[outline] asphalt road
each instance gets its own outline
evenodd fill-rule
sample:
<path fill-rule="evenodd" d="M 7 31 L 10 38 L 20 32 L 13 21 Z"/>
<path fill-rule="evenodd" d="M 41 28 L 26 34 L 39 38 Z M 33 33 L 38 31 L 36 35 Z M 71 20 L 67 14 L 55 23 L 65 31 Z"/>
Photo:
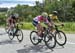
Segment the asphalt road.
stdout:
<path fill-rule="evenodd" d="M 40 43 L 39 45 L 35 46 L 30 42 L 29 35 L 31 31 L 27 30 L 23 30 L 24 38 L 24 40 L 20 43 L 18 42 L 16 37 L 14 38 L 15 39 L 11 41 L 8 36 L 5 32 L 5 31 L 2 27 L 2 30 L 0 27 L 0 53 L 75 53 L 75 34 L 66 34 L 67 38 L 67 43 L 64 47 L 64 48 L 60 46 L 59 47 L 58 43 L 54 49 L 54 51 L 52 51 L 45 46 L 44 42 Z"/>

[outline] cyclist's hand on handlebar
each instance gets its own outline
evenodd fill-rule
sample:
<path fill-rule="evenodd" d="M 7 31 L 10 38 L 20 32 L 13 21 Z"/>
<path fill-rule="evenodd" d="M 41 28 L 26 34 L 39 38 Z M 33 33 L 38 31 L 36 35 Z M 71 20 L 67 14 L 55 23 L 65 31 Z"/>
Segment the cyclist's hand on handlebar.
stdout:
<path fill-rule="evenodd" d="M 64 26 L 63 22 L 61 25 L 62 26 Z"/>

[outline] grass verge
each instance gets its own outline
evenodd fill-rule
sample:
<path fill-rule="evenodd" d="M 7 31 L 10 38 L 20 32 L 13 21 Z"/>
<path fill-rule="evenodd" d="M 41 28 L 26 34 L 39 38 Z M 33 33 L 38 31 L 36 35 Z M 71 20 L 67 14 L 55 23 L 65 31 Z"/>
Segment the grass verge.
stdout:
<path fill-rule="evenodd" d="M 75 33 L 75 22 L 64 22 L 64 27 L 62 28 L 59 29 L 67 33 Z M 23 22 L 23 26 L 20 28 L 24 29 L 29 30 L 34 30 L 35 28 L 31 22 Z M 3 25 L 5 24 L 1 25 L 2 27 L 6 25 Z"/>

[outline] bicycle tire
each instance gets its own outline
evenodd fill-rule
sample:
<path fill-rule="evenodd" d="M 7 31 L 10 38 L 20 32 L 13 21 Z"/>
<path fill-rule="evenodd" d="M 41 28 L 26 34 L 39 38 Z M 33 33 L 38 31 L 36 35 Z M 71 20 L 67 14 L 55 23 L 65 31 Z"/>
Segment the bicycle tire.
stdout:
<path fill-rule="evenodd" d="M 55 32 L 55 38 L 57 43 L 61 46 L 65 45 L 67 41 L 67 39 L 66 34 L 62 31 L 57 31 L 59 32 Z M 58 33 L 62 33 L 65 39 L 64 43 L 62 43 L 58 42 L 57 38 L 57 34 L 60 34 Z"/>
<path fill-rule="evenodd" d="M 12 38 L 16 37 L 14 35 L 10 35 L 8 32 L 9 39 L 12 40 L 14 39 Z"/>
<path fill-rule="evenodd" d="M 17 36 L 16 34 L 18 41 L 21 42 L 23 41 L 23 34 L 22 30 L 19 29 L 17 32 L 17 33 L 16 32 Z M 22 36 L 20 40 L 19 37 L 21 35 L 21 36 Z M 20 34 L 21 33 L 19 36 L 19 34 L 17 34 L 19 31 Z"/>
<path fill-rule="evenodd" d="M 44 36 L 44 40 L 45 44 L 49 49 L 51 49 L 55 48 L 56 44 L 55 36 L 51 33 L 50 33 Z M 48 45 L 48 42 L 51 40 L 49 39 L 47 42 L 46 39 L 47 35 L 50 37 L 52 37 L 53 40 L 54 38 L 54 42 L 53 46 Z"/>
<path fill-rule="evenodd" d="M 32 40 L 32 35 L 33 33 L 37 34 L 37 32 L 36 31 L 32 31 L 30 34 L 30 41 L 31 41 L 33 45 L 38 45 L 39 44 L 41 40 L 39 41 L 38 39 L 36 43 L 35 44 Z"/>

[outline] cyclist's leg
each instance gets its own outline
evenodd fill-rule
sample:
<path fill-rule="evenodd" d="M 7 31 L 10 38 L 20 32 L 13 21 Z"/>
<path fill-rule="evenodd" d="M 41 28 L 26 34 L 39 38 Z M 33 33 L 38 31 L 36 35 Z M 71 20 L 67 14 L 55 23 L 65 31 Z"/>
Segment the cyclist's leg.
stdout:
<path fill-rule="evenodd" d="M 33 25 L 37 28 L 38 36 L 40 36 L 41 38 L 42 29 L 41 25 L 38 24 L 38 22 L 33 20 Z"/>
<path fill-rule="evenodd" d="M 12 29 L 12 24 L 10 23 L 8 23 L 8 32 L 6 32 L 10 35 L 12 35 L 13 34 Z"/>
<path fill-rule="evenodd" d="M 54 31 L 53 24 L 55 23 L 50 22 L 46 25 L 49 27 L 50 32 L 53 32 Z"/>
<path fill-rule="evenodd" d="M 43 37 L 43 35 L 42 35 L 44 30 L 42 26 L 40 24 L 36 24 L 38 25 L 36 26 L 38 31 L 38 36 Z"/>
<path fill-rule="evenodd" d="M 9 28 L 9 23 L 6 23 L 6 27 L 5 28 L 8 34 Z"/>
<path fill-rule="evenodd" d="M 9 26 L 9 30 L 13 33 L 15 33 L 16 30 L 14 30 L 15 28 L 15 24 L 14 23 L 10 23 Z"/>
<path fill-rule="evenodd" d="M 11 31 L 13 31 L 14 25 L 12 22 L 9 27 Z"/>

